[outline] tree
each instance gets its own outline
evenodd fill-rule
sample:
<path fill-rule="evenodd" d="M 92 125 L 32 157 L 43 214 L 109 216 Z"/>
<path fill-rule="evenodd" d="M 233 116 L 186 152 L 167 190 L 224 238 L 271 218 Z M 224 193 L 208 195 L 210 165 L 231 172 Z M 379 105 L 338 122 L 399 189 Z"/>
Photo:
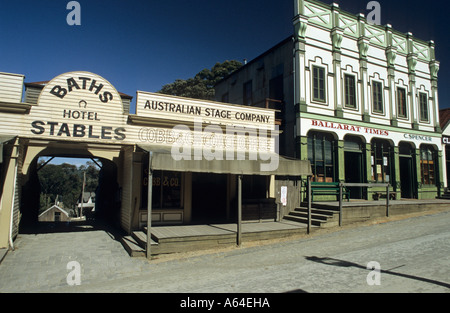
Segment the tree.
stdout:
<path fill-rule="evenodd" d="M 40 212 L 45 210 L 55 203 L 56 197 L 58 197 L 58 201 L 63 202 L 64 208 L 71 209 L 75 208 L 77 202 L 80 198 L 81 194 L 83 179 L 83 172 L 86 171 L 86 184 L 85 191 L 95 191 L 98 184 L 99 169 L 97 167 L 93 162 L 88 161 L 86 165 L 81 165 L 79 168 L 75 165 L 64 163 L 59 165 L 49 164 L 45 165 L 38 173 L 41 186 L 40 207 Z M 43 164 L 42 160 L 39 164 Z"/>
<path fill-rule="evenodd" d="M 221 63 L 216 63 L 211 70 L 207 69 L 204 69 L 198 73 L 192 78 L 188 78 L 187 80 L 179 79 L 172 83 L 164 85 L 159 92 L 164 94 L 208 100 L 215 100 L 215 92 L 214 88 L 215 84 L 242 66 L 241 62 L 234 60 L 228 61 L 228 60 Z"/>

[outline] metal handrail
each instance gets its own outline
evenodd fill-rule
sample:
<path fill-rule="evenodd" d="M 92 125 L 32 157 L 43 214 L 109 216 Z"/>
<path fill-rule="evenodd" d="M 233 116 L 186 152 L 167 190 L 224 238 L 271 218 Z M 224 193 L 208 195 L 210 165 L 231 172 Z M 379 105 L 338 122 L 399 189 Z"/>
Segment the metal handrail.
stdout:
<path fill-rule="evenodd" d="M 386 187 L 386 216 L 389 217 L 389 187 L 392 186 L 388 183 L 346 183 L 340 182 L 339 185 L 339 226 L 342 226 L 342 222 L 343 200 L 343 187 Z M 308 233 L 310 232 L 311 226 L 311 208 L 312 204 L 311 197 L 311 176 L 307 176 L 307 188 L 308 210 Z"/>

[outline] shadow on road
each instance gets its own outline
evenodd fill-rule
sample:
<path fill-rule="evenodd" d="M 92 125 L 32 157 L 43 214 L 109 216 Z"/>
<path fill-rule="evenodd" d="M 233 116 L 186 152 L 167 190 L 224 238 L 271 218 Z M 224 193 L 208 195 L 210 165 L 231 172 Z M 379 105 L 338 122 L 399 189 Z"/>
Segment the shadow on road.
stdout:
<path fill-rule="evenodd" d="M 70 222 L 40 222 L 20 229 L 20 234 L 46 234 L 53 233 L 76 232 L 101 231 L 106 232 L 111 238 L 117 241 L 124 235 L 123 231 L 107 222 L 100 219 L 93 220 Z"/>
<path fill-rule="evenodd" d="M 311 261 L 323 264 L 328 265 L 343 267 L 354 267 L 371 271 L 373 269 L 369 269 L 365 266 L 355 263 L 343 260 L 336 259 L 327 257 L 307 256 L 306 255 L 305 259 Z M 416 276 L 412 275 L 395 272 L 391 270 L 381 270 L 381 272 L 386 274 L 393 275 L 406 278 L 425 282 L 448 288 L 450 289 L 450 284 L 434 280 Z"/>

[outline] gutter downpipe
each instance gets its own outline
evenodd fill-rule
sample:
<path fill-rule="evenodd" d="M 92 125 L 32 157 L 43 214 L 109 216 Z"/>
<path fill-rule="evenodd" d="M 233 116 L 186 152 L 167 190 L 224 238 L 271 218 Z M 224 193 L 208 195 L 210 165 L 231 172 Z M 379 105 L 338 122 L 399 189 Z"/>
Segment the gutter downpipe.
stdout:
<path fill-rule="evenodd" d="M 153 151 L 149 151 L 149 155 L 148 176 L 148 186 L 147 207 L 147 238 L 146 255 L 147 259 L 151 259 L 151 229 L 152 207 L 152 185 L 153 180 L 152 169 L 152 165 Z"/>

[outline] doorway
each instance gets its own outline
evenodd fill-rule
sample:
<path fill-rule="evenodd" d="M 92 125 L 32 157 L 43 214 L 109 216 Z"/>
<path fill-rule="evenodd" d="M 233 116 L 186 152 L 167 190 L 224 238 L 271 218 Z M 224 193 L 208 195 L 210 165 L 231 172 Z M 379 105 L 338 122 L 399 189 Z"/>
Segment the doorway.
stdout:
<path fill-rule="evenodd" d="M 447 182 L 447 188 L 450 189 L 450 147 L 448 144 L 445 149 L 446 153 L 446 164 Z"/>
<path fill-rule="evenodd" d="M 223 174 L 197 173 L 192 173 L 192 219 L 193 223 L 211 223 L 222 222 L 226 220 L 227 188 L 227 175 Z"/>
<path fill-rule="evenodd" d="M 416 177 L 414 169 L 415 160 L 413 147 L 406 143 L 400 143 L 399 148 L 399 156 L 400 178 L 401 185 L 400 183 L 401 198 L 411 199 L 416 197 L 415 189 L 415 185 Z"/>
<path fill-rule="evenodd" d="M 361 138 L 354 136 L 345 136 L 344 140 L 345 180 L 346 183 L 364 183 L 366 178 L 365 177 L 365 161 L 363 150 L 363 142 Z M 364 199 L 365 196 L 363 187 L 348 187 L 350 194 L 350 198 L 355 199 Z"/>
<path fill-rule="evenodd" d="M 401 197 L 404 198 L 413 198 L 413 191 L 412 170 L 412 158 L 410 157 L 401 156 L 399 159 L 400 159 L 400 169 L 401 191 Z"/>
<path fill-rule="evenodd" d="M 364 183 L 364 171 L 362 152 L 355 152 L 345 151 L 345 183 Z M 350 198 L 355 199 L 363 199 L 364 194 L 363 193 L 363 187 L 348 187 L 350 194 Z"/>

